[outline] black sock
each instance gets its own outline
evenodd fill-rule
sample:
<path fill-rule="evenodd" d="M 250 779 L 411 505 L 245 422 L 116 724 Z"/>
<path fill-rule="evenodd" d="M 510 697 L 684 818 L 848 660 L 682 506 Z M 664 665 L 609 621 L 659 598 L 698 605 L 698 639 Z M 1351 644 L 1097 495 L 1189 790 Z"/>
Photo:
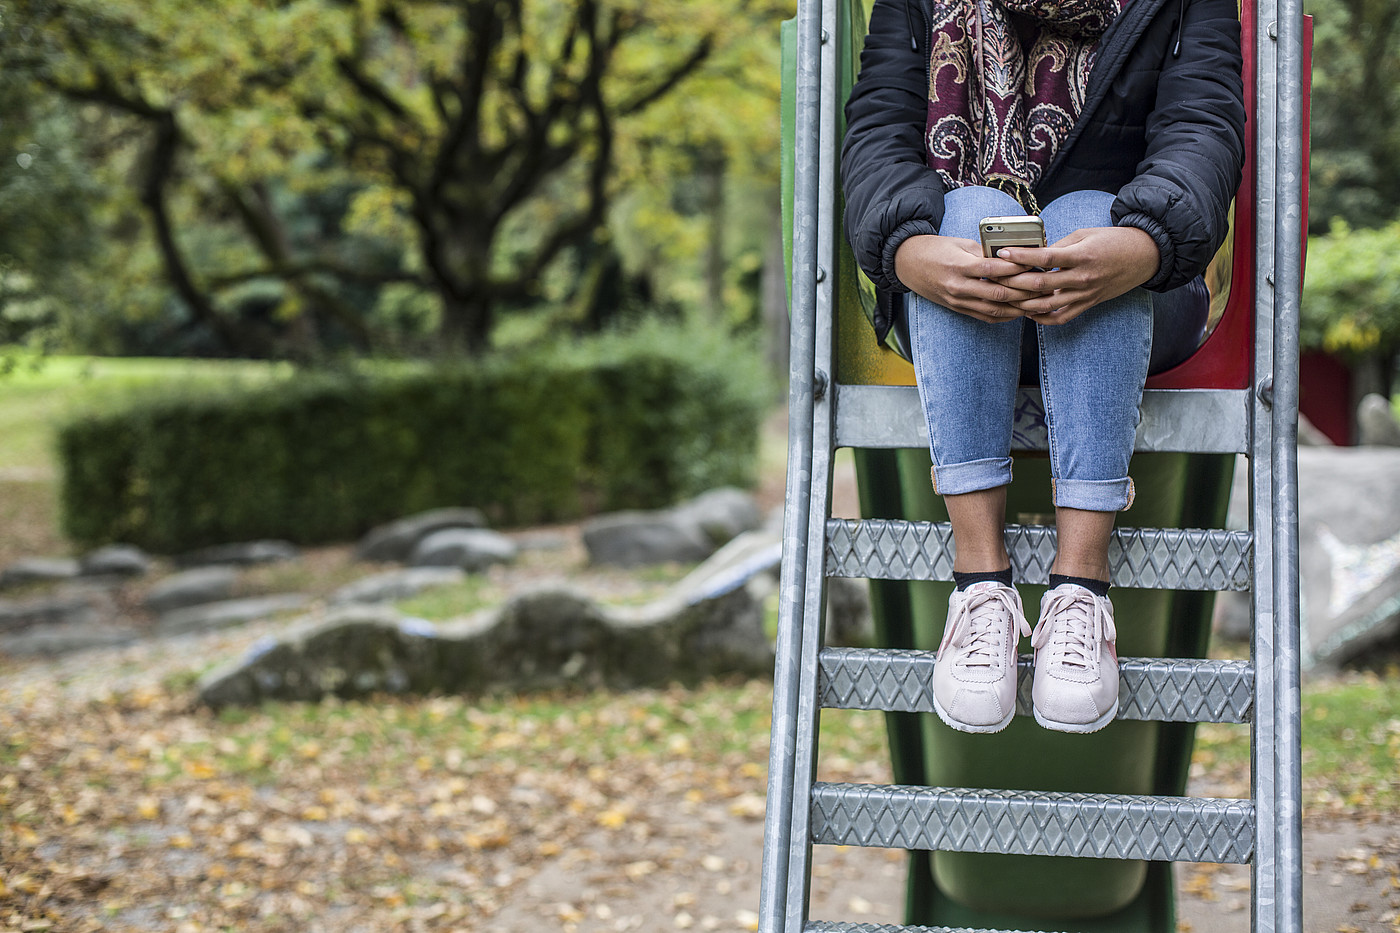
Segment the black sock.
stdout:
<path fill-rule="evenodd" d="M 1053 588 L 1062 584 L 1076 584 L 1089 590 L 1097 596 L 1105 599 L 1108 595 L 1110 587 L 1110 582 L 1088 578 L 1050 573 L 1049 578 L 1049 587 Z"/>
<path fill-rule="evenodd" d="M 965 590 L 976 583 L 992 581 L 1007 586 L 1013 585 L 1012 569 L 1009 567 L 1003 570 L 996 571 L 961 572 L 955 570 L 953 574 L 957 590 Z"/>

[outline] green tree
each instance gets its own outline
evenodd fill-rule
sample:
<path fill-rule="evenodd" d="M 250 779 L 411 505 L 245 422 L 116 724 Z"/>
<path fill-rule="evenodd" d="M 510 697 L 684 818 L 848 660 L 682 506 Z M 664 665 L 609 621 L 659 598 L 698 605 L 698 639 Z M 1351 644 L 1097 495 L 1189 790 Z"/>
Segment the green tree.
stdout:
<path fill-rule="evenodd" d="M 1400 5 L 1393 0 L 1308 0 L 1308 10 L 1315 18 L 1313 64 L 1312 135 L 1310 186 L 1310 228 L 1313 233 L 1326 232 L 1335 217 L 1357 227 L 1378 226 L 1394 218 L 1400 208 L 1400 78 Z"/>
<path fill-rule="evenodd" d="M 1303 295 L 1302 342 L 1305 347 L 1324 350 L 1348 358 L 1360 374 L 1364 384 L 1386 394 L 1391 391 L 1392 364 L 1400 350 L 1400 219 L 1380 228 L 1352 231 L 1343 221 L 1335 221 L 1329 234 L 1310 238 Z"/>
<path fill-rule="evenodd" d="M 712 61 L 731 72 L 751 62 L 756 22 L 768 23 L 775 49 L 776 15 L 738 0 L 713 4 L 627 0 L 245 0 L 221 5 L 180 0 L 16 0 L 0 8 L 0 67 L 78 108 L 95 106 L 110 116 L 102 143 L 131 176 L 168 284 L 186 310 L 234 353 L 274 353 L 273 330 L 230 312 L 265 297 L 272 323 L 325 322 L 361 348 L 377 341 L 384 312 L 434 319 L 440 337 L 472 351 L 486 347 L 499 307 L 537 300 L 554 267 L 603 240 L 621 192 L 655 181 L 686 161 L 663 154 L 697 147 L 712 153 L 754 131 L 716 101 L 696 108 L 691 85 L 751 110 L 752 90 L 724 94 L 726 78 L 705 74 Z"/>

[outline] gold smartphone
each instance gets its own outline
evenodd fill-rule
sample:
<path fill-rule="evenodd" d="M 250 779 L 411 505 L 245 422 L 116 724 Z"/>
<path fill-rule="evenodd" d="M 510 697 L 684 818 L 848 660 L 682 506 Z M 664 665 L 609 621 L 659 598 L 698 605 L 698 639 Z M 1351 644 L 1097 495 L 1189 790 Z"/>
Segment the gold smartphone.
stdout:
<path fill-rule="evenodd" d="M 1036 247 L 1044 247 L 1046 243 L 1043 221 L 1037 215 L 989 217 L 982 220 L 980 224 L 980 234 L 984 256 L 992 259 L 1000 248 L 1011 246 Z"/>

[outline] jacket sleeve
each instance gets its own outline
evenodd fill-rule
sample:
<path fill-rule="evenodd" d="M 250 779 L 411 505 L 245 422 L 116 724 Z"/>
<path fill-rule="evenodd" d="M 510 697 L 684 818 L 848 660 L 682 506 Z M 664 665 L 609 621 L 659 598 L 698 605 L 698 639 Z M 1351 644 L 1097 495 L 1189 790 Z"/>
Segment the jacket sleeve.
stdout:
<path fill-rule="evenodd" d="M 895 276 L 894 255 L 901 242 L 915 234 L 936 234 L 942 219 L 944 187 L 938 175 L 925 166 L 923 133 L 927 116 L 927 72 L 922 52 L 912 46 L 911 21 L 915 29 L 924 29 L 924 17 L 916 0 L 874 0 L 869 32 L 861 56 L 861 71 L 846 106 L 847 130 L 842 150 L 841 171 L 845 198 L 844 227 L 857 261 L 878 288 L 895 292 L 909 291 Z"/>
<path fill-rule="evenodd" d="M 1111 213 L 1116 224 L 1140 227 L 1150 234 L 1160 249 L 1159 272 L 1144 285 L 1153 291 L 1165 291 L 1183 285 L 1204 271 L 1227 233 L 1229 205 L 1240 183 L 1245 153 L 1241 39 L 1235 0 L 1192 0 L 1184 6 L 1179 56 L 1167 49 L 1157 88 L 1157 103 L 1148 119 L 1146 155 L 1133 180 L 1120 191 Z"/>

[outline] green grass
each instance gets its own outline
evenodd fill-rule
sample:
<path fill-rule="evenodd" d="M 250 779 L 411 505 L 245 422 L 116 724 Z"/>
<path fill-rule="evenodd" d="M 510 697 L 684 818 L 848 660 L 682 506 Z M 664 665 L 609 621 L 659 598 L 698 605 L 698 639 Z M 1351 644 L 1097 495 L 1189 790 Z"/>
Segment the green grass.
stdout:
<path fill-rule="evenodd" d="M 1302 702 L 1304 805 L 1312 813 L 1373 812 L 1393 812 L 1400 807 L 1400 671 L 1391 671 L 1383 676 L 1370 672 L 1305 683 Z M 1249 758 L 1248 730 L 1240 726 L 1202 725 L 1198 731 L 1195 761 L 1206 768 L 1247 773 Z"/>
<path fill-rule="evenodd" d="M 172 778 L 195 762 L 226 776 L 241 775 L 256 781 L 272 779 L 282 763 L 317 760 L 323 764 L 369 764 L 385 781 L 449 761 L 472 761 L 481 766 L 531 767 L 544 757 L 590 767 L 636 756 L 719 758 L 736 752 L 748 755 L 766 750 L 771 702 L 767 683 L 713 683 L 697 691 L 679 688 L 627 693 L 565 691 L 524 697 L 496 696 L 469 699 L 457 696 L 363 701 L 328 700 L 315 704 L 266 704 L 257 709 L 231 709 L 220 712 L 214 738 L 166 747 L 167 769 Z M 827 735 L 842 748 L 879 730 L 851 726 Z"/>
<path fill-rule="evenodd" d="M 470 574 L 462 583 L 432 588 L 411 598 L 397 602 L 393 605 L 401 614 L 434 622 L 442 622 L 462 617 L 483 609 L 499 604 L 504 597 L 504 593 L 500 586 L 491 584 L 485 577 Z"/>

